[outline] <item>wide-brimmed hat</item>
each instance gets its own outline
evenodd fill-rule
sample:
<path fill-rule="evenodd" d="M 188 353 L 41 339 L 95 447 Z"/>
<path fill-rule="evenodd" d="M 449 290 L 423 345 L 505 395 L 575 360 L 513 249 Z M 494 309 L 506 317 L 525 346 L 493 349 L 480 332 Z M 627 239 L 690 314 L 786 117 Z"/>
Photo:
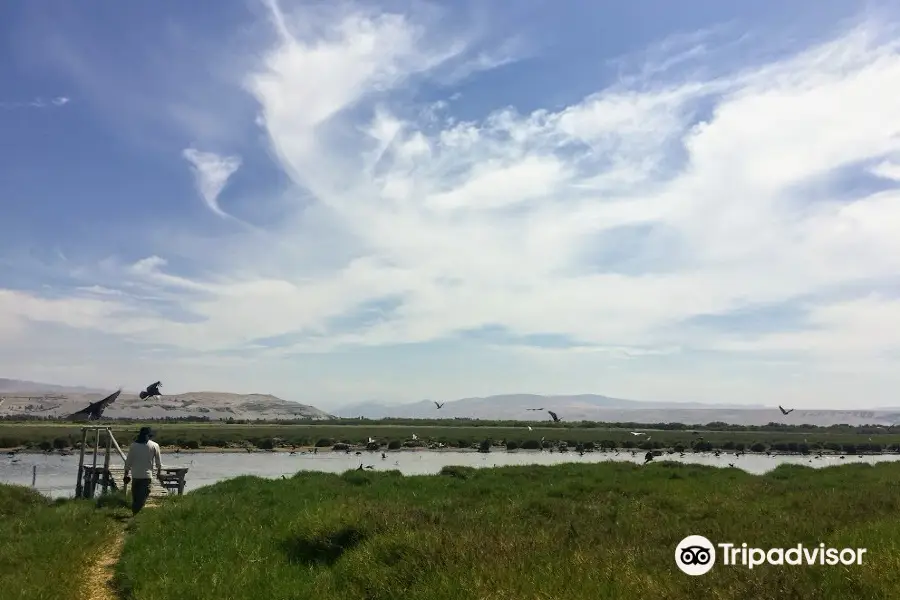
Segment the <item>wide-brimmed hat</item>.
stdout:
<path fill-rule="evenodd" d="M 149 427 L 141 427 L 141 428 L 138 434 L 139 438 L 151 439 L 156 433 Z"/>

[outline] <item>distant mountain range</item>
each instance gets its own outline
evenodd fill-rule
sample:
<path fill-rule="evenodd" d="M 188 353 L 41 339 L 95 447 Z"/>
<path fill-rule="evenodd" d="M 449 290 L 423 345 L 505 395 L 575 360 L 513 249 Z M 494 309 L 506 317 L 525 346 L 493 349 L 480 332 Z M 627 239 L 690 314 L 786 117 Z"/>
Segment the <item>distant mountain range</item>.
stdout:
<path fill-rule="evenodd" d="M 29 393 L 33 392 L 38 394 L 45 393 L 93 394 L 104 393 L 104 390 L 77 386 L 63 386 L 30 381 L 0 378 L 0 396 L 6 393 Z"/>
<path fill-rule="evenodd" d="M 838 424 L 859 425 L 891 425 L 900 423 L 900 408 L 884 408 L 868 410 L 814 410 L 798 409 L 785 416 L 775 406 L 636 401 L 592 394 L 562 395 L 508 394 L 446 401 L 439 410 L 431 400 L 402 404 L 392 404 L 376 401 L 356 403 L 338 408 L 334 414 L 340 417 L 373 419 L 390 418 L 444 419 L 461 418 L 492 420 L 550 420 L 547 410 L 555 411 L 564 422 L 577 421 L 704 424 L 718 422 L 739 425 L 765 425 L 771 422 L 825 426 Z M 318 408 L 269 395 L 200 391 L 141 400 L 135 393 L 124 392 L 104 413 L 104 417 L 142 419 L 173 418 L 205 416 L 211 419 L 328 419 L 330 414 Z M 0 415 L 26 415 L 67 416 L 114 391 L 0 378 Z"/>
<path fill-rule="evenodd" d="M 797 409 L 785 417 L 776 406 L 744 405 L 635 401 L 590 394 L 549 396 L 526 394 L 509 394 L 447 401 L 440 410 L 429 400 L 403 404 L 388 404 L 376 401 L 356 403 L 336 409 L 335 413 L 344 418 L 361 417 L 369 419 L 390 418 L 467 418 L 491 420 L 550 420 L 547 410 L 554 410 L 563 421 L 589 421 L 652 423 L 675 422 L 690 424 L 721 422 L 738 425 L 764 425 L 771 422 L 825 426 L 837 424 L 860 425 L 890 425 L 900 422 L 900 410 L 892 409 L 840 411 L 836 410 L 811 410 Z"/>
<path fill-rule="evenodd" d="M 105 418 L 155 419 L 162 418 L 207 417 L 213 420 L 230 418 L 239 419 L 326 419 L 332 416 L 316 407 L 285 400 L 272 395 L 254 394 L 239 394 L 205 391 L 164 396 L 144 400 L 134 393 L 123 393 L 102 413 Z M 0 406 L 0 415 L 36 415 L 54 417 L 66 416 L 83 409 L 91 403 L 101 399 L 116 390 L 93 390 L 89 388 L 54 385 L 28 381 L 0 379 L 0 397 L 5 400 Z"/>

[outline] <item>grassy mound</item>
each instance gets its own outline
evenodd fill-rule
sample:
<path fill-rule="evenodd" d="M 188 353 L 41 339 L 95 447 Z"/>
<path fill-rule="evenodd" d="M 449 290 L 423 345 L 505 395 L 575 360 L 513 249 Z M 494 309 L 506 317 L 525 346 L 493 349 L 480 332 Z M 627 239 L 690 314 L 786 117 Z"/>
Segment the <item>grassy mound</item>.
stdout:
<path fill-rule="evenodd" d="M 816 470 L 785 465 L 762 477 L 740 471 L 661 462 L 643 467 L 625 463 L 484 469 L 447 468 L 440 476 L 403 477 L 397 472 L 302 473 L 286 481 L 239 477 L 174 499 L 137 517 L 117 568 L 117 582 L 125 597 L 137 600 L 339 599 L 343 600 L 551 598 L 573 600 L 665 598 L 768 599 L 900 598 L 900 534 L 898 480 L 900 464 L 847 465 Z M 868 548 L 862 566 L 761 566 L 752 570 L 717 565 L 706 576 L 688 577 L 674 563 L 675 545 L 689 534 L 703 535 L 716 542 L 743 542 L 765 548 L 797 545 Z"/>
<path fill-rule="evenodd" d="M 96 504 L 88 500 L 60 500 L 52 502 L 40 494 L 22 486 L 0 485 L 0 598 L 22 600 L 48 600 L 80 598 L 86 572 L 94 557 L 111 536 L 115 523 L 110 512 L 98 509 Z"/>

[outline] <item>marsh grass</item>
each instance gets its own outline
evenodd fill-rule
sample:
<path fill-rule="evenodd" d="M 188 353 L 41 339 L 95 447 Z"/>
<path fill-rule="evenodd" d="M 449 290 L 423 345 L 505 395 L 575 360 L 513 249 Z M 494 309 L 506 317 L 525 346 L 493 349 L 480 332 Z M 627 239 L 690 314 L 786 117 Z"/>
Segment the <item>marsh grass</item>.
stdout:
<path fill-rule="evenodd" d="M 87 569 L 94 557 L 111 536 L 117 524 L 113 517 L 122 514 L 112 509 L 98 509 L 96 503 L 89 500 L 58 500 L 53 502 L 31 489 L 19 486 L 0 485 L 0 598 L 20 600 L 61 600 L 80 597 Z"/>
<path fill-rule="evenodd" d="M 493 469 L 445 468 L 440 476 L 405 477 L 397 472 L 300 473 L 285 481 L 243 476 L 178 497 L 135 519 L 117 569 L 117 584 L 125 597 L 136 600 L 265 599 L 365 600 L 584 599 L 836 599 L 900 599 L 899 465 L 848 465 L 818 469 L 784 465 L 760 477 L 742 471 L 663 462 L 642 467 L 625 463 L 508 467 Z M 674 562 L 675 545 L 689 534 L 766 548 L 799 544 L 868 548 L 863 566 L 763 566 L 750 570 L 717 565 L 709 574 L 695 578 L 680 573 Z"/>
<path fill-rule="evenodd" d="M 416 434 L 421 442 L 442 443 L 449 446 L 470 448 L 486 440 L 513 442 L 519 449 L 528 442 L 535 443 L 545 436 L 547 440 L 565 441 L 571 446 L 581 443 L 613 442 L 619 446 L 626 444 L 637 445 L 643 442 L 632 436 L 628 428 L 586 427 L 584 423 L 559 424 L 527 422 L 490 425 L 469 425 L 450 422 L 432 421 L 428 424 L 406 425 L 387 425 L 372 423 L 348 425 L 296 424 L 256 424 L 252 425 L 215 423 L 155 424 L 156 441 L 165 446 L 179 446 L 187 449 L 206 448 L 222 448 L 231 445 L 249 444 L 268 449 L 276 445 L 325 446 L 343 442 L 364 446 L 369 436 L 375 437 L 386 448 L 399 448 Z M 900 444 L 900 433 L 851 432 L 819 428 L 809 433 L 801 430 L 777 431 L 701 431 L 702 437 L 714 447 L 733 450 L 738 443 L 748 449 L 755 443 L 767 448 L 780 444 L 802 445 L 806 439 L 811 446 L 831 444 L 851 453 L 874 445 L 878 450 Z M 81 440 L 81 425 L 61 423 L 0 423 L 0 448 L 24 446 L 54 448 L 71 447 Z M 657 448 L 680 445 L 687 447 L 698 438 L 689 431 L 681 430 L 654 431 L 652 445 Z M 138 431 L 140 424 L 118 424 L 112 420 L 110 424 L 120 444 L 131 441 Z M 528 431 L 527 425 L 533 426 L 533 431 Z"/>

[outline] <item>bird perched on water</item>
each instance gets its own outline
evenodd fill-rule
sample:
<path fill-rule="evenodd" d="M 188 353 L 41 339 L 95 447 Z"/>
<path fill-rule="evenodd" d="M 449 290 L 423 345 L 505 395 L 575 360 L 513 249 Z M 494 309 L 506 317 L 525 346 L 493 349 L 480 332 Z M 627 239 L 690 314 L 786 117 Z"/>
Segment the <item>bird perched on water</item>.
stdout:
<path fill-rule="evenodd" d="M 437 409 L 441 409 L 444 405 L 444 403 L 438 403 L 437 401 L 433 401 L 436 406 Z"/>
<path fill-rule="evenodd" d="M 793 409 L 786 410 L 783 407 L 779 405 L 778 407 L 782 413 L 783 415 L 787 415 L 792 412 L 795 410 Z"/>
<path fill-rule="evenodd" d="M 144 391 L 140 392 L 139 397 L 142 399 L 147 399 L 162 395 L 159 389 L 161 382 L 157 381 L 147 387 Z"/>
<path fill-rule="evenodd" d="M 644 464 L 646 464 L 654 459 L 652 451 L 648 451 L 645 456 L 645 460 Z"/>
<path fill-rule="evenodd" d="M 560 422 L 561 420 L 555 412 L 548 410 L 547 411 L 555 423 L 556 422 Z"/>

